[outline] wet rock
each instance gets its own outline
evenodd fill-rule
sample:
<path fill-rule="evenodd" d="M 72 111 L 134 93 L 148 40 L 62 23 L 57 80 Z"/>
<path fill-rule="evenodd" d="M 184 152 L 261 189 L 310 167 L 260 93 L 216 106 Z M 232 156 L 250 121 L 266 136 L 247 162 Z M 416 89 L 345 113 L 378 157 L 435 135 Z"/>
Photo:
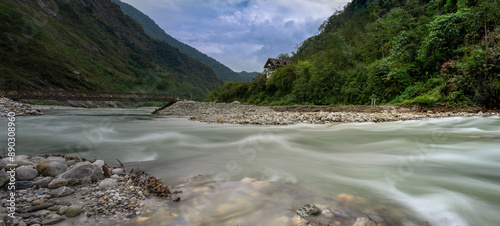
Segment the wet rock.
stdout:
<path fill-rule="evenodd" d="M 377 224 L 369 219 L 364 217 L 359 217 L 359 219 L 358 217 L 353 225 L 354 226 L 377 226 Z"/>
<path fill-rule="evenodd" d="M 75 217 L 81 214 L 81 209 L 80 207 L 75 205 L 72 205 L 68 207 L 65 212 L 66 217 L 73 218 L 71 217 Z"/>
<path fill-rule="evenodd" d="M 106 189 L 112 188 L 117 186 L 118 184 L 116 179 L 107 178 L 105 179 L 100 182 L 99 182 L 98 186 L 101 188 Z"/>
<path fill-rule="evenodd" d="M 312 216 L 316 216 L 320 214 L 321 214 L 321 210 L 316 206 L 313 204 L 307 204 L 305 205 L 296 211 L 296 213 L 300 216 L 304 218 L 308 218 Z"/>
<path fill-rule="evenodd" d="M 63 178 L 67 180 L 69 184 L 79 184 L 94 183 L 104 178 L 104 174 L 103 174 L 101 165 L 93 164 L 89 162 L 80 162 L 72 166 L 71 166 L 69 170 L 57 176 L 56 178 Z"/>
<path fill-rule="evenodd" d="M 58 188 L 50 192 L 51 196 L 58 197 L 64 197 L 73 194 L 75 191 L 72 189 L 65 186 Z"/>
<path fill-rule="evenodd" d="M 31 180 L 37 177 L 39 172 L 30 165 L 23 165 L 25 166 L 21 166 L 16 169 L 16 179 L 19 180 L 24 181 Z"/>
<path fill-rule="evenodd" d="M 51 158 L 45 159 L 41 161 L 37 164 L 36 168 L 42 175 L 54 177 L 60 174 L 65 172 L 68 168 L 67 164 L 65 159 L 58 157 L 53 157 Z"/>
<path fill-rule="evenodd" d="M 346 194 L 345 193 L 337 195 L 337 199 L 342 202 L 345 203 L 349 203 L 353 201 L 354 200 L 354 196 L 350 194 Z"/>
<path fill-rule="evenodd" d="M 67 180 L 63 178 L 56 178 L 54 179 L 49 183 L 47 187 L 51 189 L 55 189 L 60 187 L 65 186 L 68 184 L 68 180 Z"/>

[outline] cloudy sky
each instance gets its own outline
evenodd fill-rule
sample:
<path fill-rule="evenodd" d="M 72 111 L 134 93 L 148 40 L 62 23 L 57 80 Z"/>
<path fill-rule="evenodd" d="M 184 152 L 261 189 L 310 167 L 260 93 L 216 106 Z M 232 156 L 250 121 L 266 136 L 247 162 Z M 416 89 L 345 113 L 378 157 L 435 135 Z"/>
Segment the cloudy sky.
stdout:
<path fill-rule="evenodd" d="M 261 72 L 267 58 L 277 56 L 282 53 L 290 53 L 296 50 L 297 45 L 306 39 L 318 33 L 318 27 L 337 10 L 341 10 L 348 0 L 121 0 L 133 6 L 149 16 L 170 35 L 179 40 L 218 60 L 235 71 L 254 71 Z"/>

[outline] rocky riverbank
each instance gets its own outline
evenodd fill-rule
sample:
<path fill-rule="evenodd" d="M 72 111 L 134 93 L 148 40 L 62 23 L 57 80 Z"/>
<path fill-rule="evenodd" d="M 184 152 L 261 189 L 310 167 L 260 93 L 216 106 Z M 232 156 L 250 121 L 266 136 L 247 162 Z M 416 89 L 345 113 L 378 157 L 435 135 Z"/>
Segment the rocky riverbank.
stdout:
<path fill-rule="evenodd" d="M 408 216 L 403 210 L 370 202 L 365 198 L 344 193 L 333 196 L 325 196 L 313 193 L 290 183 L 262 181 L 247 177 L 236 181 L 217 180 L 201 175 L 188 178 L 170 190 L 158 180 L 137 169 L 127 174 L 124 165 L 111 168 L 102 160 L 89 161 L 80 158 L 56 155 L 48 156 L 21 156 L 14 157 L 15 173 L 15 191 L 13 196 L 8 189 L 11 173 L 10 159 L 0 159 L 0 197 L 2 205 L 0 207 L 0 225 L 13 225 L 17 226 L 30 225 L 168 225 L 176 224 L 187 225 L 291 225 L 298 226 L 321 225 L 350 226 L 400 225 L 406 220 L 415 216 Z M 15 219 L 8 216 L 11 197 L 15 198 Z M 276 198 L 269 198 L 272 193 Z"/>
<path fill-rule="evenodd" d="M 43 113 L 31 105 L 27 104 L 20 103 L 4 97 L 0 97 L 0 117 L 7 117 L 10 112 L 14 112 L 17 116 L 42 115 Z"/>
<path fill-rule="evenodd" d="M 413 109 L 390 106 L 372 107 L 363 106 L 359 107 L 335 107 L 327 106 L 322 108 L 317 106 L 274 107 L 258 106 L 242 104 L 236 102 L 227 104 L 225 103 L 210 103 L 190 101 L 183 101 L 175 103 L 171 106 L 157 112 L 158 115 L 177 116 L 189 117 L 190 120 L 196 120 L 201 122 L 214 123 L 242 124 L 261 125 L 290 125 L 300 123 L 320 124 L 339 123 L 366 122 L 384 122 L 414 120 L 429 118 L 460 117 L 485 116 L 491 116 L 498 114 L 494 112 L 484 113 L 481 111 L 472 113 L 470 112 L 419 112 Z"/>
<path fill-rule="evenodd" d="M 68 225 L 114 225 L 126 222 L 137 222 L 145 214 L 152 211 L 151 207 L 156 203 L 173 201 L 172 193 L 158 180 L 136 169 L 133 174 L 128 175 L 123 167 L 110 168 L 103 160 L 88 161 L 77 157 L 55 156 L 30 156 L 22 155 L 14 157 L 13 162 L 8 158 L 0 159 L 0 198 L 2 202 L 0 209 L 0 225 L 54 225 L 62 222 Z M 15 210 L 8 208 L 13 206 L 11 200 L 15 198 Z M 9 217 L 8 213 L 14 213 L 15 218 Z M 156 198 L 155 194 L 166 199 Z M 14 197 L 11 192 L 15 186 Z"/>

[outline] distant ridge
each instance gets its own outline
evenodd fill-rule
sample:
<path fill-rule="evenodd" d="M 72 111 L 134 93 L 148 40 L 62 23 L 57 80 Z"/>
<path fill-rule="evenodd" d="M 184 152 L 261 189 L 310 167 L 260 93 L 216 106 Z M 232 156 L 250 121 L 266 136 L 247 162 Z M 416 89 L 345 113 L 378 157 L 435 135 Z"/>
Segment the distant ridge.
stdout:
<path fill-rule="evenodd" d="M 34 89 L 127 92 L 188 94 L 195 99 L 201 100 L 215 87 L 224 83 L 208 65 L 188 56 L 164 41 L 158 40 L 145 33 L 141 25 L 121 11 L 120 7 L 110 1 L 96 0 L 54 1 L 48 5 L 41 1 L 23 1 L 8 0 L 0 2 L 0 89 Z"/>
<path fill-rule="evenodd" d="M 223 64 L 192 47 L 177 40 L 168 34 L 161 28 L 157 25 L 155 21 L 145 14 L 136 8 L 130 5 L 119 0 L 110 0 L 119 5 L 122 11 L 126 14 L 130 16 L 136 21 L 143 26 L 145 32 L 154 38 L 164 41 L 177 48 L 183 53 L 200 61 L 212 67 L 216 74 L 222 79 L 228 81 L 251 81 L 255 76 L 251 77 L 251 74 L 242 71 L 243 75 L 235 72 Z M 259 74 L 256 72 L 252 72 L 252 74 Z"/>

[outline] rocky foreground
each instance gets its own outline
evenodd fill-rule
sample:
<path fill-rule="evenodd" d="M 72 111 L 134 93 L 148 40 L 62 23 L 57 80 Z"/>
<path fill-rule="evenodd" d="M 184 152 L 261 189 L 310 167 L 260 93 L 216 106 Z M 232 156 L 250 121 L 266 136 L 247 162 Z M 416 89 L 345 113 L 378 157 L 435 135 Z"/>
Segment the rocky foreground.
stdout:
<path fill-rule="evenodd" d="M 69 222 L 65 225 L 113 225 L 128 222 L 135 222 L 141 220 L 141 216 L 150 211 L 150 205 L 144 204 L 173 200 L 170 191 L 158 180 L 137 169 L 133 175 L 126 175 L 124 168 L 118 167 L 113 169 L 108 167 L 103 160 L 88 161 L 77 157 L 55 156 L 30 156 L 22 155 L 14 157 L 13 162 L 8 158 L 0 159 L 0 197 L 2 204 L 0 208 L 0 225 L 52 225 L 64 222 Z M 152 193 L 166 199 L 156 200 Z M 12 202 L 15 198 L 15 210 L 8 208 L 13 206 Z M 13 214 L 15 219 L 8 215 Z"/>
<path fill-rule="evenodd" d="M 32 105 L 16 102 L 8 98 L 2 97 L 0 97 L 0 117 L 7 117 L 10 112 L 14 112 L 16 116 L 21 116 L 38 115 L 42 115 L 42 112 L 41 112 L 33 107 Z"/>
<path fill-rule="evenodd" d="M 201 122 L 214 123 L 242 124 L 261 125 L 290 125 L 300 123 L 318 124 L 341 123 L 364 122 L 384 122 L 414 120 L 429 118 L 460 117 L 485 116 L 489 116 L 498 115 L 494 112 L 484 113 L 481 111 L 472 113 L 470 112 L 421 112 L 406 108 L 394 107 L 389 106 L 381 107 L 362 107 L 358 108 L 352 107 L 327 107 L 323 108 L 303 106 L 299 107 L 272 107 L 248 105 L 237 102 L 229 103 L 212 103 L 189 101 L 180 101 L 164 109 L 158 111 L 154 114 L 161 115 L 189 117 L 190 120 L 196 120 Z"/>
<path fill-rule="evenodd" d="M 137 169 L 133 169 L 131 174 L 126 172 L 123 166 L 111 168 L 102 160 L 89 161 L 77 157 L 59 156 L 27 156 L 23 155 L 14 157 L 15 170 L 14 197 L 8 187 L 12 184 L 11 163 L 9 158 L 0 159 L 0 225 L 13 225 L 17 226 L 30 225 L 36 226 L 51 225 L 226 225 L 269 225 L 278 226 L 283 225 L 306 226 L 314 225 L 349 226 L 402 225 L 401 219 L 409 219 L 401 209 L 389 208 L 350 194 L 339 194 L 335 196 L 317 198 L 309 192 L 288 183 L 261 181 L 251 178 L 244 178 L 239 181 L 216 181 L 201 175 L 192 177 L 174 187 L 172 192 L 160 181 Z M 12 197 L 15 198 L 15 211 L 10 210 Z M 269 194 L 274 194 L 275 198 L 270 199 Z M 12 212 L 16 218 L 9 217 Z M 310 200 L 317 200 L 314 204 Z"/>

